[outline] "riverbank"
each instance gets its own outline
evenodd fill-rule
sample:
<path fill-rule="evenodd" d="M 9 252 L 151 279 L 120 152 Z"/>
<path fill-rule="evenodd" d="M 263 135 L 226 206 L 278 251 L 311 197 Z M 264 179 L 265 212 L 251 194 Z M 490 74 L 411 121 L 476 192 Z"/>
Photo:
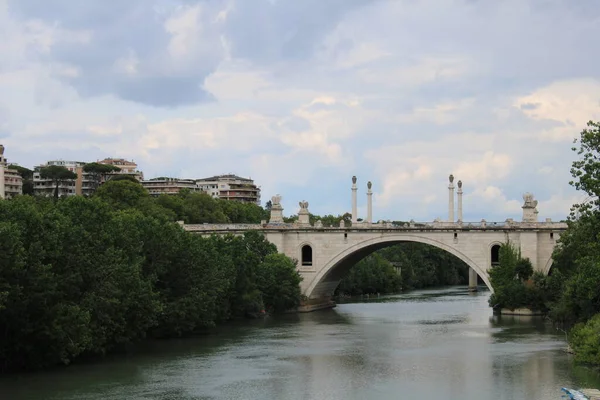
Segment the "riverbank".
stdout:
<path fill-rule="evenodd" d="M 250 400 L 277 398 L 312 400 L 327 398 L 337 399 L 374 398 L 385 400 L 403 398 L 438 398 L 461 399 L 512 398 L 535 400 L 559 399 L 560 387 L 600 387 L 600 377 L 590 369 L 573 365 L 571 357 L 563 351 L 565 345 L 564 336 L 542 320 L 524 321 L 519 318 L 496 318 L 486 304 L 489 293 L 472 295 L 463 286 L 434 290 L 421 290 L 357 302 L 338 304 L 336 308 L 312 313 L 272 316 L 262 319 L 237 321 L 215 328 L 212 334 L 186 338 L 143 342 L 127 355 L 111 355 L 101 361 L 53 371 L 14 375 L 0 378 L 0 398 L 15 400 L 43 399 L 48 400 L 96 400 L 115 399 L 141 400 L 154 399 L 187 400 L 191 398 L 242 398 Z"/>

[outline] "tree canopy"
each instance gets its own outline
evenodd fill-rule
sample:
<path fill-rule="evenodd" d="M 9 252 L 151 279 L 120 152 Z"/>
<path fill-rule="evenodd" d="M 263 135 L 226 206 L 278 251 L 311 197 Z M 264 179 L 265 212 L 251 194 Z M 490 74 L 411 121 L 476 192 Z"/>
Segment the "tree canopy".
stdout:
<path fill-rule="evenodd" d="M 40 177 L 43 179 L 47 179 L 52 181 L 55 187 L 54 194 L 54 198 L 58 200 L 59 194 L 59 188 L 62 183 L 68 182 L 77 179 L 77 174 L 71 171 L 65 167 L 56 165 L 53 165 L 41 168 L 40 173 Z"/>
<path fill-rule="evenodd" d="M 90 176 L 92 181 L 94 190 L 98 188 L 102 182 L 102 181 L 106 179 L 107 175 L 113 173 L 117 172 L 122 169 L 113 165 L 94 162 L 90 163 L 86 163 L 83 167 L 83 171 Z"/>
<path fill-rule="evenodd" d="M 243 236 L 221 236 L 205 237 L 187 232 L 175 223 L 176 212 L 155 202 L 139 184 L 129 181 L 110 181 L 101 186 L 93 197 L 72 196 L 53 201 L 43 197 L 20 196 L 0 203 L 0 332 L 0 372 L 42 368 L 58 364 L 67 364 L 82 358 L 99 356 L 147 337 L 167 337 L 180 336 L 204 330 L 229 319 L 257 315 L 263 312 L 283 312 L 300 302 L 299 275 L 294 261 L 277 253 L 276 248 L 257 232 L 250 232 Z M 206 198 L 192 194 L 193 200 L 178 199 L 184 207 L 181 212 L 196 215 Z M 221 204 L 208 197 L 215 204 Z"/>

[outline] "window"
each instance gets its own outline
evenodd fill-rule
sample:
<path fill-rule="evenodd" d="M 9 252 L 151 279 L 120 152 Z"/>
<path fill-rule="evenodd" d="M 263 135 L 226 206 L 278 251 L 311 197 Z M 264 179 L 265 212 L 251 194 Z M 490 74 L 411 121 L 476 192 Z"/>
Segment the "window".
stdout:
<path fill-rule="evenodd" d="M 312 266 L 313 264 L 313 256 L 312 247 L 309 245 L 304 245 L 302 248 L 301 253 L 302 263 L 301 261 L 302 266 Z"/>
<path fill-rule="evenodd" d="M 493 245 L 491 249 L 491 266 L 493 267 L 499 265 L 499 255 L 500 245 L 496 244 L 497 245 Z"/>

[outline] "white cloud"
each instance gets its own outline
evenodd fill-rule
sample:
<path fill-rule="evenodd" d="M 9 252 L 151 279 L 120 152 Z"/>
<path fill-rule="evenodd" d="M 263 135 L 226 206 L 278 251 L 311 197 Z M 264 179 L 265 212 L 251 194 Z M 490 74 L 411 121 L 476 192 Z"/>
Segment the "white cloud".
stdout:
<path fill-rule="evenodd" d="M 535 120 L 548 120 L 558 122 L 560 126 L 545 129 L 540 134 L 541 139 L 556 141 L 568 141 L 573 139 L 589 120 L 600 120 L 600 79 L 578 79 L 554 82 L 527 95 L 515 99 L 515 106 L 520 108 L 527 116 Z"/>
<path fill-rule="evenodd" d="M 567 182 L 572 156 L 569 143 L 590 119 L 600 119 L 600 55 L 590 51 L 600 33 L 600 5 L 592 2 L 576 3 L 551 2 L 542 7 L 534 0 L 509 0 L 501 2 L 467 2 L 456 0 L 423 0 L 407 2 L 348 2 L 344 1 L 260 2 L 250 5 L 240 1 L 191 2 L 185 7 L 166 0 L 155 7 L 139 0 L 110 5 L 97 0 L 84 3 L 53 4 L 40 0 L 0 2 L 0 138 L 12 160 L 31 166 L 51 158 L 94 159 L 109 155 L 136 159 L 148 177 L 163 175 L 201 176 L 227 172 L 250 175 L 262 186 L 265 199 L 278 192 L 290 201 L 285 212 L 296 213 L 297 200 L 308 199 L 313 213 L 339 213 L 349 210 L 348 179 L 354 174 L 374 181 L 375 219 L 432 220 L 447 213 L 447 176 L 452 173 L 465 184 L 465 214 L 470 220 L 519 218 L 522 191 L 529 190 L 538 195 L 540 216 L 565 217 L 574 195 Z"/>
<path fill-rule="evenodd" d="M 180 7 L 164 24 L 165 30 L 172 36 L 168 46 L 169 53 L 176 58 L 183 57 L 189 54 L 199 38 L 198 37 L 202 32 L 201 26 L 199 20 L 201 11 L 200 4 L 189 7 Z"/>

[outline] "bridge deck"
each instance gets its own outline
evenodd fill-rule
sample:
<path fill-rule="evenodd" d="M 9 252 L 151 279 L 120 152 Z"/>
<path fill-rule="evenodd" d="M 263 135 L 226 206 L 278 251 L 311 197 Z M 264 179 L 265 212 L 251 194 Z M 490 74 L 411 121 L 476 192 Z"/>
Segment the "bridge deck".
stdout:
<path fill-rule="evenodd" d="M 450 223 L 444 222 L 395 224 L 389 223 L 381 224 L 359 224 L 347 227 L 322 227 L 297 224 L 298 223 L 282 224 L 187 224 L 180 223 L 186 231 L 195 232 L 240 232 L 252 230 L 269 231 L 301 231 L 324 232 L 349 232 L 353 231 L 368 232 L 423 232 L 464 231 L 563 231 L 567 228 L 567 224 L 562 222 L 542 222 L 534 223 L 512 222 L 504 222 Z"/>

